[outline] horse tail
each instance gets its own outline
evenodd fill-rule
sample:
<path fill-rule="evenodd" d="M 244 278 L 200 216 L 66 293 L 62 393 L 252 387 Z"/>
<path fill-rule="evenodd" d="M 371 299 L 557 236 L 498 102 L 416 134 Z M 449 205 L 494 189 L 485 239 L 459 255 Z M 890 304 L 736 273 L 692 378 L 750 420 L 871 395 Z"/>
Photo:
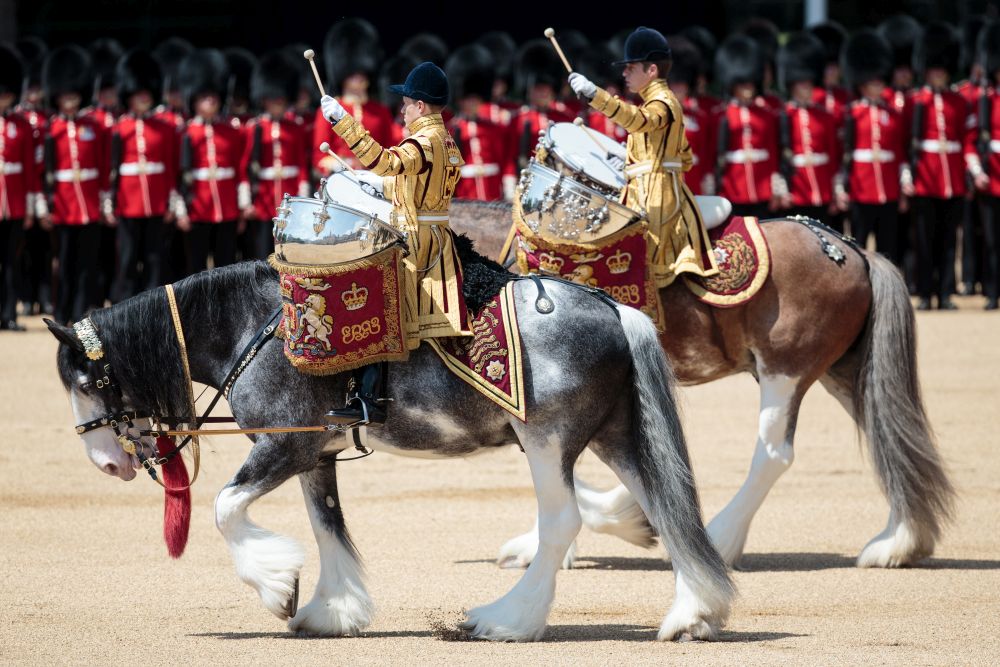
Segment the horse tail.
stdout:
<path fill-rule="evenodd" d="M 632 432 L 637 444 L 638 474 L 648 500 L 648 518 L 660 536 L 670 555 L 675 573 L 683 576 L 688 585 L 718 619 L 725 622 L 736 590 L 724 562 L 705 530 L 684 436 L 673 391 L 674 376 L 659 341 L 655 327 L 648 317 L 635 309 L 619 306 L 620 319 L 629 346 L 633 367 Z"/>
<path fill-rule="evenodd" d="M 872 302 L 867 325 L 860 342 L 860 356 L 853 399 L 855 415 L 859 426 L 864 432 L 881 487 L 888 499 L 893 517 L 916 531 L 925 555 L 929 555 L 940 534 L 942 521 L 950 518 L 954 501 L 954 490 L 943 467 L 924 407 L 917 373 L 915 319 L 906 284 L 895 266 L 879 254 L 867 253 L 872 291 Z"/>

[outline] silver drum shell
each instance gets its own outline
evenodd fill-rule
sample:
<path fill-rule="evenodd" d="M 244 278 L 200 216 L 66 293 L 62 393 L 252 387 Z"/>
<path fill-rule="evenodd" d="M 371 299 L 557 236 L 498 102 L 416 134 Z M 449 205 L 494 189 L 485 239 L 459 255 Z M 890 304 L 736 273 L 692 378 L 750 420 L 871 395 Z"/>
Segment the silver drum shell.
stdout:
<path fill-rule="evenodd" d="M 405 241 L 403 234 L 370 214 L 333 202 L 313 198 L 291 197 L 286 194 L 273 219 L 276 258 L 284 262 L 306 265 L 324 265 L 352 262 L 377 253 L 393 243 Z"/>
<path fill-rule="evenodd" d="M 518 190 L 519 201 L 524 222 L 535 233 L 547 241 L 555 243 L 589 243 L 611 235 L 641 218 L 637 212 L 608 197 L 604 194 L 532 160 L 522 172 Z"/>

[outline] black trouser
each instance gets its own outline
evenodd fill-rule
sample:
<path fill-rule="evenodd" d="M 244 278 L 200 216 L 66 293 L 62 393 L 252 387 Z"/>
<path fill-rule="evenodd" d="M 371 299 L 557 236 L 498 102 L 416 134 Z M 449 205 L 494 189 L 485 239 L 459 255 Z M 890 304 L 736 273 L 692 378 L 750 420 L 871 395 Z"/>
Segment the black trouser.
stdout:
<path fill-rule="evenodd" d="M 54 233 L 41 227 L 37 223 L 24 233 L 25 246 L 20 258 L 20 273 L 21 279 L 19 289 L 20 299 L 28 310 L 33 304 L 39 304 L 41 312 L 52 312 L 52 285 Z"/>
<path fill-rule="evenodd" d="M 923 299 L 929 299 L 932 294 L 937 294 L 939 300 L 948 300 L 955 291 L 955 265 L 957 228 L 961 220 L 963 200 L 959 198 L 943 199 L 916 196 L 913 200 L 913 214 L 916 227 L 917 281 L 917 295 Z"/>
<path fill-rule="evenodd" d="M 56 286 L 56 304 L 54 316 L 57 321 L 64 324 L 81 320 L 96 299 L 97 281 L 100 259 L 99 255 L 102 225 L 95 223 L 83 225 L 57 225 L 56 230 L 59 264 Z"/>
<path fill-rule="evenodd" d="M 739 204 L 733 203 L 733 215 L 738 216 L 751 217 L 755 217 L 759 219 L 764 219 L 776 217 L 781 215 L 779 212 L 771 211 L 768 202 L 763 202 L 754 204 Z"/>
<path fill-rule="evenodd" d="M 112 291 L 117 271 L 117 233 L 116 228 L 102 224 L 100 238 L 98 254 L 99 260 L 92 306 L 99 308 L 104 306 L 106 300 L 112 299 Z"/>
<path fill-rule="evenodd" d="M 981 208 L 979 196 L 964 199 L 962 225 L 961 280 L 967 288 L 965 293 L 972 294 L 975 290 L 975 283 L 982 281 L 982 273 L 980 247 L 982 241 L 979 235 L 981 227 Z"/>
<path fill-rule="evenodd" d="M 23 237 L 23 219 L 5 219 L 0 221 L 0 322 L 6 323 L 16 321 L 17 283 L 17 264 L 19 251 Z"/>
<path fill-rule="evenodd" d="M 246 242 L 244 259 L 248 260 L 257 259 L 266 259 L 274 251 L 273 232 L 273 223 L 269 220 L 265 221 L 259 220 L 249 220 L 247 224 L 247 229 L 245 233 Z"/>
<path fill-rule="evenodd" d="M 115 302 L 122 301 L 148 289 L 164 284 L 162 269 L 165 250 L 164 243 L 164 223 L 162 217 L 126 218 L 120 220 L 117 229 L 119 254 L 118 259 L 118 269 L 113 296 Z"/>
<path fill-rule="evenodd" d="M 982 222 L 984 247 L 983 290 L 988 299 L 996 301 L 1000 295 L 1000 197 L 986 195 L 983 199 Z"/>
<path fill-rule="evenodd" d="M 190 230 L 187 234 L 188 242 L 189 275 L 206 269 L 208 256 L 211 252 L 213 259 L 213 267 L 219 267 L 235 263 L 236 241 L 236 220 L 217 223 L 204 222 L 193 222 Z"/>
<path fill-rule="evenodd" d="M 891 261 L 898 267 L 902 268 L 902 256 L 899 232 L 898 202 L 890 202 L 883 204 L 873 204 L 853 203 L 851 207 L 851 228 L 852 234 L 861 247 L 866 247 L 868 237 L 874 233 L 876 239 L 876 250 Z"/>

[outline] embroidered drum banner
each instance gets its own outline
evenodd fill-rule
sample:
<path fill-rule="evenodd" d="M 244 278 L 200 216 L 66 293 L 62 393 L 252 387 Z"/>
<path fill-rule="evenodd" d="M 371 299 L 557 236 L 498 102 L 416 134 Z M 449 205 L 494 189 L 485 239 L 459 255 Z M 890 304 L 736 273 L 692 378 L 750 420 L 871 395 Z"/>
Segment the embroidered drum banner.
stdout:
<path fill-rule="evenodd" d="M 332 375 L 380 361 L 399 361 L 407 359 L 400 280 L 403 250 L 395 245 L 359 261 L 330 265 L 299 265 L 282 262 L 272 254 L 268 262 L 279 272 L 283 314 L 278 333 L 284 340 L 284 354 L 296 369 L 307 374 Z"/>

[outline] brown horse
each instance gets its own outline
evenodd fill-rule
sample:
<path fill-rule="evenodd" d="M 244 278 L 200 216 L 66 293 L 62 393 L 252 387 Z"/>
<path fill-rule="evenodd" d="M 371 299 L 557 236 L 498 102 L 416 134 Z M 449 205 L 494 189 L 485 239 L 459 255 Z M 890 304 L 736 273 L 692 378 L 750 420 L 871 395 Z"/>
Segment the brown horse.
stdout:
<path fill-rule="evenodd" d="M 668 324 L 660 339 L 681 384 L 700 384 L 742 372 L 751 373 L 759 383 L 760 399 L 758 438 L 748 477 L 733 499 L 708 525 L 709 534 L 728 563 L 735 564 L 741 558 L 751 521 L 771 488 L 794 460 L 793 440 L 800 403 L 806 391 L 818 380 L 850 413 L 867 441 L 880 484 L 890 506 L 887 528 L 868 543 L 856 560 L 860 567 L 899 567 L 931 555 L 945 519 L 950 515 L 954 493 L 941 464 L 923 406 L 917 374 L 913 310 L 904 281 L 894 266 L 880 255 L 855 249 L 831 230 L 823 235 L 845 255 L 839 264 L 823 252 L 819 235 L 797 220 L 783 217 L 761 225 L 771 251 L 771 274 L 755 298 L 737 307 L 718 309 L 697 300 L 679 280 L 659 292 Z M 652 535 L 621 488 L 602 496 L 584 487 L 579 497 L 586 523 L 597 530 L 614 533 L 638 544 L 649 544 Z M 450 223 L 455 232 L 469 234 L 481 252 L 497 256 L 511 222 L 509 205 L 454 202 Z M 523 566 L 532 560 L 537 542 L 533 532 L 509 541 L 500 552 L 502 565 Z"/>

